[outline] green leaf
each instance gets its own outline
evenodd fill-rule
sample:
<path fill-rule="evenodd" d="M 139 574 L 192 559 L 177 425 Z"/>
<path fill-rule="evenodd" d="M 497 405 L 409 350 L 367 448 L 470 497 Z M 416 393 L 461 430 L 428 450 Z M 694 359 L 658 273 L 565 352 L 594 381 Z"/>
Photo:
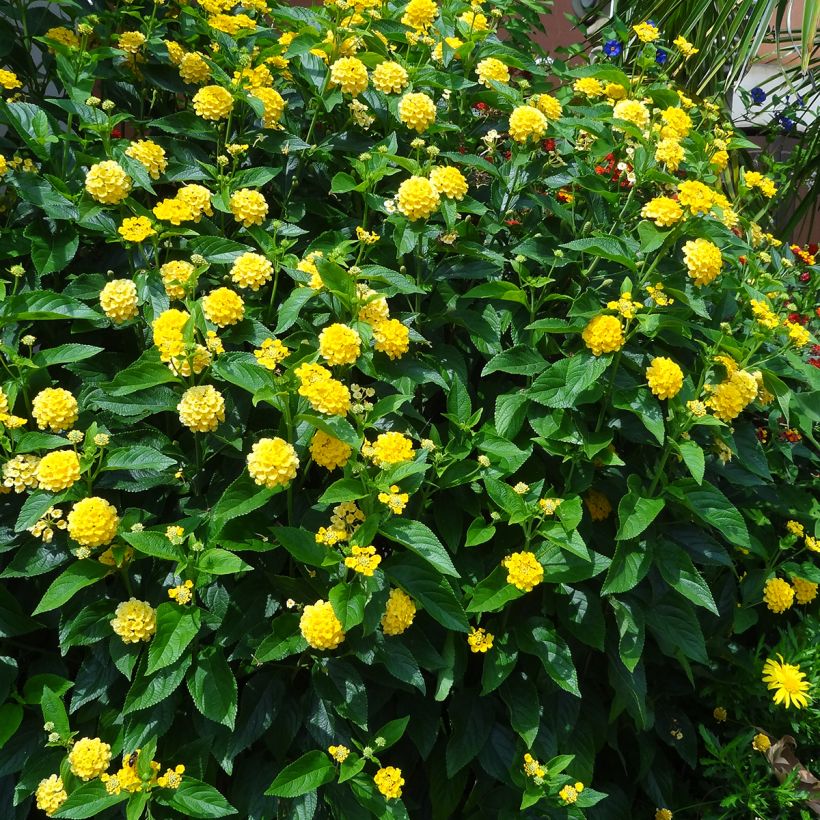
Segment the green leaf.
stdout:
<path fill-rule="evenodd" d="M 234 553 L 224 549 L 212 547 L 201 553 L 196 562 L 196 566 L 199 571 L 215 575 L 231 575 L 254 569 Z"/>
<path fill-rule="evenodd" d="M 681 504 L 692 512 L 694 516 L 715 528 L 726 540 L 734 545 L 747 548 L 751 547 L 748 530 L 741 514 L 722 492 L 708 482 L 704 482 L 700 487 L 694 479 L 681 479 L 668 485 L 665 490 Z"/>
<path fill-rule="evenodd" d="M 608 599 L 614 612 L 619 633 L 619 652 L 621 660 L 630 673 L 633 673 L 641 657 L 645 641 L 645 620 L 643 609 L 632 600 L 620 599 L 613 596 Z"/>
<path fill-rule="evenodd" d="M 314 566 L 323 566 L 328 558 L 328 548 L 316 542 L 314 534 L 302 529 L 291 527 L 274 527 L 272 534 L 273 538 L 279 542 L 295 558 L 300 562 Z"/>
<path fill-rule="evenodd" d="M 297 421 L 304 421 L 327 434 L 336 438 L 348 445 L 356 452 L 361 448 L 362 440 L 348 421 L 342 417 L 336 416 L 325 417 L 307 413 L 297 415 Z"/>
<path fill-rule="evenodd" d="M 144 674 L 144 664 L 141 663 L 124 703 L 123 714 L 127 714 L 159 704 L 167 698 L 178 688 L 191 664 L 191 657 L 184 655 L 174 664 L 166 667 L 149 676 Z"/>
<path fill-rule="evenodd" d="M 533 375 L 544 372 L 549 366 L 546 360 L 532 347 L 524 345 L 519 345 L 496 355 L 485 365 L 481 373 L 482 378 L 496 372 L 500 372 L 521 375 Z"/>
<path fill-rule="evenodd" d="M 653 606 L 647 625 L 664 653 L 675 658 L 679 652 L 696 662 L 705 664 L 709 662 L 702 630 L 695 614 L 690 604 L 684 601 L 668 599 Z"/>
<path fill-rule="evenodd" d="M 205 717 L 233 729 L 237 711 L 237 685 L 233 673 L 225 659 L 221 649 L 212 646 L 201 649 L 187 680 L 187 686 L 196 707 Z"/>
<path fill-rule="evenodd" d="M 319 499 L 319 504 L 336 504 L 349 501 L 353 501 L 365 497 L 369 494 L 360 479 L 344 478 L 336 481 L 328 487 Z"/>
<path fill-rule="evenodd" d="M 155 347 L 152 347 L 137 360 L 122 370 L 109 382 L 103 385 L 103 389 L 111 396 L 125 396 L 152 387 L 179 380 L 167 365 L 159 361 L 159 354 Z"/>
<path fill-rule="evenodd" d="M 682 457 L 694 480 L 700 485 L 703 481 L 705 469 L 705 458 L 703 450 L 696 442 L 689 440 L 689 441 L 674 442 L 676 448 Z"/>
<path fill-rule="evenodd" d="M 70 728 L 68 716 L 62 700 L 58 695 L 47 686 L 44 686 L 42 691 L 40 702 L 44 723 L 52 723 L 54 726 L 54 731 L 60 735 L 60 737 L 66 739 L 70 737 Z"/>
<path fill-rule="evenodd" d="M 655 559 L 660 572 L 665 581 L 675 590 L 693 603 L 706 609 L 717 616 L 719 613 L 710 589 L 702 575 L 695 567 L 688 553 L 670 542 L 663 540 L 657 546 L 655 552 Z"/>
<path fill-rule="evenodd" d="M 76 593 L 100 580 L 109 572 L 109 568 L 95 560 L 85 559 L 76 562 L 63 571 L 52 583 L 40 601 L 33 613 L 35 615 L 53 610 L 68 602 Z"/>
<path fill-rule="evenodd" d="M 470 298 L 495 299 L 506 301 L 516 302 L 524 305 L 528 305 L 528 298 L 526 293 L 520 288 L 511 282 L 501 281 L 494 281 L 479 285 L 470 289 L 462 298 L 466 299 Z"/>
<path fill-rule="evenodd" d="M 382 523 L 379 531 L 389 539 L 403 545 L 421 557 L 443 574 L 458 578 L 459 574 L 455 568 L 449 555 L 435 534 L 423 523 L 412 520 L 394 517 Z"/>
<path fill-rule="evenodd" d="M 269 372 L 262 367 L 251 353 L 237 352 L 229 352 L 219 356 L 211 366 L 211 373 L 219 379 L 235 385 L 253 394 L 262 389 L 271 386 L 271 377 Z"/>
<path fill-rule="evenodd" d="M 146 673 L 150 674 L 177 661 L 197 634 L 200 626 L 200 610 L 195 607 L 184 607 L 172 602 L 166 602 L 159 605 L 156 610 L 156 632 L 149 645 Z"/>
<path fill-rule="evenodd" d="M 20 705 L 12 703 L 6 703 L 0 706 L 0 749 L 2 749 L 11 737 L 13 737 L 22 722 L 23 714 L 23 709 Z"/>
<path fill-rule="evenodd" d="M 176 466 L 176 460 L 165 455 L 155 448 L 141 445 L 114 449 L 107 453 L 104 470 L 133 470 L 163 471 Z"/>
<path fill-rule="evenodd" d="M 643 542 L 630 544 L 622 541 L 618 543 L 601 592 L 602 596 L 626 592 L 636 586 L 647 574 L 651 565 L 651 552 Z"/>
<path fill-rule="evenodd" d="M 308 645 L 299 630 L 300 615 L 295 612 L 287 612 L 273 619 L 272 628 L 272 634 L 264 638 L 258 646 L 254 656 L 255 662 L 262 663 L 272 661 L 278 661 L 307 649 Z"/>
<path fill-rule="evenodd" d="M 264 794 L 284 798 L 293 798 L 314 791 L 321 786 L 331 782 L 336 778 L 335 766 L 324 752 L 318 751 L 310 751 L 281 770 Z"/>
<path fill-rule="evenodd" d="M 121 537 L 138 552 L 161 559 L 178 562 L 184 560 L 183 552 L 180 546 L 172 544 L 164 533 L 149 531 L 139 532 L 122 532 Z"/>
<path fill-rule="evenodd" d="M 511 601 L 522 597 L 525 593 L 507 582 L 507 572 L 505 568 L 499 566 L 494 569 L 492 573 L 474 588 L 470 602 L 467 607 L 467 613 L 497 611 Z"/>
<path fill-rule="evenodd" d="M 394 719 L 386 724 L 374 734 L 374 738 L 381 738 L 383 742 L 377 746 L 381 750 L 385 750 L 389 748 L 399 741 L 403 735 L 410 721 L 410 716 L 407 717 Z"/>
<path fill-rule="evenodd" d="M 31 240 L 31 258 L 39 275 L 44 276 L 62 271 L 74 258 L 80 245 L 77 231 L 73 224 L 68 222 L 57 222 L 53 230 L 48 229 L 47 224 L 33 223 L 26 229 L 25 234 Z M 99 318 L 100 314 L 95 314 L 95 318 Z"/>
<path fill-rule="evenodd" d="M 257 485 L 248 472 L 244 471 L 229 485 L 211 510 L 211 526 L 210 531 L 211 537 L 216 537 L 228 522 L 263 507 L 281 488 L 271 489 Z"/>
<path fill-rule="evenodd" d="M 364 591 L 354 582 L 349 583 L 342 581 L 331 589 L 329 593 L 329 598 L 334 611 L 345 632 L 363 622 L 366 597 Z"/>
<path fill-rule="evenodd" d="M 426 612 L 448 630 L 466 633 L 470 630 L 463 608 L 447 580 L 428 564 L 414 556 L 395 554 L 383 563 L 386 574 L 394 583 L 402 588 L 416 601 L 422 605 Z"/>
<path fill-rule="evenodd" d="M 580 698 L 581 694 L 578 684 L 577 674 L 569 647 L 552 627 L 546 627 L 540 619 L 531 619 L 528 623 L 518 628 L 516 632 L 520 649 L 539 658 L 546 672 L 560 688 Z"/>
<path fill-rule="evenodd" d="M 243 253 L 256 251 L 253 247 L 217 236 L 197 236 L 188 240 L 188 248 L 192 254 L 197 253 L 203 256 L 211 264 L 231 264 Z"/>
<path fill-rule="evenodd" d="M 515 668 L 518 657 L 518 652 L 516 648 L 509 646 L 508 636 L 501 635 L 495 640 L 492 650 L 486 655 L 482 675 L 482 683 L 481 696 L 486 695 L 498 688 L 509 676 Z"/>
<path fill-rule="evenodd" d="M 484 518 L 477 518 L 472 521 L 467 530 L 465 541 L 465 547 L 476 546 L 485 543 L 493 537 L 496 531 L 495 525 L 485 523 Z"/>
<path fill-rule="evenodd" d="M 606 236 L 579 239 L 564 243 L 560 247 L 565 249 L 579 251 L 583 253 L 617 262 L 632 271 L 636 271 L 636 262 L 635 251 L 638 245 L 633 240 L 629 241 Z"/>
<path fill-rule="evenodd" d="M 619 523 L 616 540 L 627 540 L 635 538 L 643 532 L 655 519 L 666 504 L 663 498 L 648 498 L 640 496 L 637 492 L 631 492 L 621 498 L 618 509 Z"/>
<path fill-rule="evenodd" d="M 32 357 L 32 362 L 41 367 L 45 367 L 81 361 L 91 358 L 103 352 L 104 348 L 91 345 L 71 343 L 40 351 Z"/>
<path fill-rule="evenodd" d="M 527 748 L 531 747 L 538 733 L 540 724 L 540 700 L 537 688 L 531 681 L 521 676 L 511 676 L 500 688 L 501 697 L 507 705 L 510 713 L 510 725 L 526 744 Z"/>
<path fill-rule="evenodd" d="M 68 798 L 52 817 L 59 818 L 68 818 L 72 820 L 83 820 L 96 817 L 111 807 L 123 802 L 129 798 L 129 794 L 125 791 L 118 795 L 108 794 L 105 785 L 97 779 L 86 783 L 82 783 L 72 791 Z"/>
<path fill-rule="evenodd" d="M 527 392 L 528 397 L 538 403 L 551 408 L 569 408 L 576 405 L 581 394 L 598 382 L 610 363 L 610 356 L 602 356 L 596 357 L 589 353 L 582 352 L 551 365 L 541 375 L 537 377 Z"/>
<path fill-rule="evenodd" d="M 170 797 L 161 799 L 170 807 L 180 812 L 184 817 L 195 818 L 219 818 L 237 814 L 236 809 L 212 786 L 192 778 L 185 774 L 179 787 L 171 793 Z"/>
<path fill-rule="evenodd" d="M 52 291 L 44 290 L 37 290 L 18 294 L 0 302 L 0 320 L 4 319 L 14 321 L 31 321 L 77 319 L 100 319 L 101 315 L 92 310 L 78 300 Z"/>

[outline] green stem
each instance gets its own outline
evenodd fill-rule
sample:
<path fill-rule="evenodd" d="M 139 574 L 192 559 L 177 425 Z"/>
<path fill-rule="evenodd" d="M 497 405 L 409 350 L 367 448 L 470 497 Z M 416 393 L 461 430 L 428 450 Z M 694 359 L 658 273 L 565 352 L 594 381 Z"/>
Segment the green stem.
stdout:
<path fill-rule="evenodd" d="M 665 446 L 649 489 L 649 497 L 653 496 L 663 473 L 663 471 L 671 451 L 669 440 L 667 438 L 667 443 Z"/>

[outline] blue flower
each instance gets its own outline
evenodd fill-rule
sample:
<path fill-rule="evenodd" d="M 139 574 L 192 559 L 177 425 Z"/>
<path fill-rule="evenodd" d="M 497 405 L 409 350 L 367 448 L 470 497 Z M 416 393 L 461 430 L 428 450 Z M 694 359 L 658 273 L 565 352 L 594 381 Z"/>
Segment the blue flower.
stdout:
<path fill-rule="evenodd" d="M 751 88 L 751 95 L 753 103 L 757 105 L 762 104 L 766 100 L 767 96 L 766 92 L 762 88 L 758 87 Z"/>
<path fill-rule="evenodd" d="M 622 53 L 622 47 L 619 41 L 614 39 L 606 42 L 603 47 L 603 51 L 606 56 L 612 58 L 616 57 Z"/>
<path fill-rule="evenodd" d="M 778 120 L 784 132 L 791 132 L 795 127 L 795 121 L 792 119 L 782 114 L 778 115 Z"/>
<path fill-rule="evenodd" d="M 668 58 L 668 54 L 664 50 L 658 49 L 656 56 L 656 63 L 659 65 L 663 65 L 667 62 Z"/>

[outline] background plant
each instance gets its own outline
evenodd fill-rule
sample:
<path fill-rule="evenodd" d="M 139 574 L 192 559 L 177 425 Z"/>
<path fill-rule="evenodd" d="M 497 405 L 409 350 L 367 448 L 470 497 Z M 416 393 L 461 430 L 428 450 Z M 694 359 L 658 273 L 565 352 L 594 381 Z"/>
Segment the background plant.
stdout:
<path fill-rule="evenodd" d="M 24 46 L 8 52 L 2 83 L 5 280 L 2 305 L 3 589 L 3 794 L 22 818 L 36 801 L 56 817 L 522 816 L 629 817 L 682 809 L 718 818 L 803 805 L 806 795 L 794 778 L 778 787 L 756 736 L 794 735 L 809 769 L 816 749 L 817 441 L 816 264 L 809 250 L 784 244 L 762 221 L 782 182 L 748 167 L 729 188 L 723 175 L 732 151 L 749 147 L 713 100 L 690 96 L 671 81 L 693 46 L 646 24 L 628 32 L 632 55 L 582 66 L 543 62 L 521 43 L 533 9 L 510 6 L 337 4 L 313 9 L 208 0 L 195 5 L 129 3 L 94 14 L 67 2 L 63 22 L 37 9 L 5 9 Z M 762 680 L 764 662 L 779 660 L 772 692 Z M 770 701 L 784 691 L 798 699 L 788 707 Z M 517 32 L 512 42 L 495 36 L 501 24 Z"/>

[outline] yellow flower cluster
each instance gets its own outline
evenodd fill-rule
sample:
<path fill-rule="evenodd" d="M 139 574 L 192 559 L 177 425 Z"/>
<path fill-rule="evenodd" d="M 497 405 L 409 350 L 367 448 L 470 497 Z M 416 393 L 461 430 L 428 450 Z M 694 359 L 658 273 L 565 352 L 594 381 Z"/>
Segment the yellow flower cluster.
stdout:
<path fill-rule="evenodd" d="M 778 317 L 767 303 L 761 300 L 752 299 L 750 302 L 753 314 L 757 322 L 767 329 L 774 329 L 779 326 L 780 322 Z"/>
<path fill-rule="evenodd" d="M 128 197 L 132 184 L 132 180 L 125 171 L 116 161 L 108 160 L 90 166 L 85 181 L 85 189 L 95 200 L 103 204 L 118 204 Z"/>
<path fill-rule="evenodd" d="M 349 94 L 355 97 L 362 93 L 368 87 L 368 78 L 367 69 L 363 62 L 355 57 L 342 57 L 333 63 L 330 70 L 330 83 L 338 85 L 343 93 Z"/>
<path fill-rule="evenodd" d="M 125 154 L 141 163 L 146 169 L 152 179 L 157 180 L 167 167 L 167 160 L 165 152 L 163 148 L 151 140 L 139 140 L 135 142 L 132 142 L 126 150 Z"/>
<path fill-rule="evenodd" d="M 83 738 L 74 744 L 68 756 L 71 772 L 82 780 L 88 781 L 98 777 L 106 771 L 109 765 L 111 757 L 111 748 L 109 744 L 103 742 L 98 738 Z"/>
<path fill-rule="evenodd" d="M 99 294 L 100 305 L 108 318 L 113 322 L 119 324 L 135 318 L 138 314 L 138 300 L 136 284 L 132 280 L 124 279 L 118 279 L 107 282 Z"/>
<path fill-rule="evenodd" d="M 263 109 L 262 124 L 264 128 L 269 129 L 278 127 L 286 106 L 286 102 L 279 92 L 271 88 L 262 87 L 253 89 L 252 96 L 260 100 L 263 105 Z"/>
<path fill-rule="evenodd" d="M 476 654 L 480 653 L 484 654 L 493 647 L 494 636 L 483 628 L 477 628 L 473 627 L 467 637 L 467 641 L 471 651 Z"/>
<path fill-rule="evenodd" d="M 548 123 L 547 118 L 539 109 L 529 105 L 523 105 L 514 109 L 509 119 L 509 128 L 510 136 L 517 142 L 522 144 L 531 139 L 536 140 L 541 139 L 546 132 Z"/>
<path fill-rule="evenodd" d="M 271 489 L 288 483 L 296 477 L 299 461 L 293 446 L 279 437 L 261 439 L 253 445 L 251 452 L 247 457 L 248 471 L 256 484 Z"/>
<path fill-rule="evenodd" d="M 227 118 L 233 108 L 234 100 L 230 92 L 221 86 L 210 85 L 202 87 L 194 96 L 192 102 L 197 115 L 208 121 L 217 121 Z"/>
<path fill-rule="evenodd" d="M 350 569 L 367 577 L 372 577 L 381 562 L 382 558 L 377 552 L 373 545 L 364 547 L 354 546 L 351 549 L 351 556 L 346 557 L 344 561 L 345 566 Z"/>
<path fill-rule="evenodd" d="M 438 209 L 440 202 L 439 192 L 429 179 L 419 176 L 413 176 L 401 183 L 397 192 L 396 203 L 398 210 L 411 220 L 426 219 Z"/>
<path fill-rule="evenodd" d="M 432 168 L 429 177 L 430 182 L 440 195 L 459 201 L 463 199 L 468 190 L 467 182 L 460 170 L 452 166 L 440 167 Z"/>
<path fill-rule="evenodd" d="M 190 262 L 183 260 L 172 260 L 163 264 L 160 268 L 160 275 L 166 294 L 172 299 L 180 300 L 184 299 L 187 289 L 191 285 L 195 268 Z"/>
<path fill-rule="evenodd" d="M 391 766 L 379 768 L 379 770 L 374 776 L 374 782 L 380 792 L 387 800 L 400 798 L 402 793 L 402 787 L 405 783 L 401 769 Z"/>
<path fill-rule="evenodd" d="M 237 257 L 232 266 L 230 273 L 232 281 L 240 287 L 248 288 L 256 292 L 273 277 L 273 265 L 267 258 L 258 253 L 246 252 Z"/>
<path fill-rule="evenodd" d="M 80 479 L 80 462 L 75 450 L 56 450 L 44 455 L 37 465 L 36 474 L 39 488 L 53 492 L 57 492 L 67 489 Z"/>
<path fill-rule="evenodd" d="M 722 382 L 715 387 L 706 404 L 718 418 L 726 422 L 732 421 L 756 398 L 758 391 L 757 381 L 753 375 L 743 370 L 735 370 Z"/>
<path fill-rule="evenodd" d="M 194 218 L 194 212 L 188 203 L 176 197 L 174 198 L 167 198 L 160 201 L 153 207 L 152 212 L 158 220 L 170 222 L 173 225 L 178 226 L 187 221 L 192 221 Z"/>
<path fill-rule="evenodd" d="M 377 466 L 383 468 L 414 459 L 415 452 L 411 440 L 397 431 L 379 434 L 374 443 L 365 442 L 362 448 L 362 454 L 373 462 Z"/>
<path fill-rule="evenodd" d="M 385 635 L 393 636 L 402 634 L 412 625 L 417 609 L 412 599 L 402 589 L 394 588 L 390 591 L 385 611 L 381 619 L 382 629 Z"/>
<path fill-rule="evenodd" d="M 229 207 L 235 219 L 245 227 L 262 224 L 269 210 L 268 205 L 264 197 L 259 191 L 243 188 L 233 193 L 230 198 Z"/>
<path fill-rule="evenodd" d="M 122 602 L 116 607 L 115 618 L 111 620 L 112 629 L 126 644 L 133 643 L 133 644 L 150 641 L 156 631 L 156 614 L 154 609 L 146 602 L 131 597 L 128 601 Z"/>
<path fill-rule="evenodd" d="M 595 489 L 590 489 L 583 497 L 584 504 L 594 521 L 599 521 L 607 519 L 612 511 L 612 507 L 608 498 L 602 493 Z"/>
<path fill-rule="evenodd" d="M 419 133 L 426 131 L 436 118 L 436 107 L 434 101 L 424 93 L 408 93 L 401 98 L 398 107 L 399 118 L 403 124 Z"/>
<path fill-rule="evenodd" d="M 342 745 L 333 745 L 328 748 L 328 752 L 335 762 L 342 764 L 347 759 L 350 753 L 350 749 Z"/>
<path fill-rule="evenodd" d="M 181 605 L 189 604 L 193 599 L 193 583 L 191 580 L 187 580 L 182 584 L 168 589 L 168 596 L 177 603 Z"/>
<path fill-rule="evenodd" d="M 275 370 L 282 361 L 289 355 L 290 351 L 279 339 L 268 338 L 264 339 L 259 348 L 254 350 L 254 355 L 261 366 L 271 371 Z"/>
<path fill-rule="evenodd" d="M 376 351 L 385 353 L 391 359 L 399 359 L 409 350 L 409 329 L 397 319 L 387 319 L 376 322 L 373 326 L 374 346 Z"/>
<path fill-rule="evenodd" d="M 650 117 L 649 111 L 643 103 L 637 100 L 624 99 L 617 102 L 613 110 L 613 118 L 620 119 L 629 122 L 642 129 L 647 127 L 649 123 Z"/>
<path fill-rule="evenodd" d="M 351 447 L 345 443 L 321 430 L 317 430 L 313 435 L 309 449 L 312 459 L 320 466 L 330 471 L 344 467 L 352 453 Z"/>
<path fill-rule="evenodd" d="M 303 637 L 311 647 L 321 650 L 331 650 L 336 648 L 345 640 L 345 632 L 333 609 L 331 603 L 320 599 L 315 604 L 305 606 L 300 621 L 300 630 Z"/>
<path fill-rule="evenodd" d="M 507 582 L 522 591 L 528 592 L 543 581 L 544 569 L 533 553 L 529 552 L 515 552 L 502 560 L 501 565 L 507 569 Z"/>
<path fill-rule="evenodd" d="M 504 84 L 509 83 L 510 75 L 508 67 L 498 59 L 490 57 L 479 61 L 476 67 L 476 73 L 480 84 L 488 88 L 492 88 L 492 82 Z"/>
<path fill-rule="evenodd" d="M 655 357 L 647 369 L 646 374 L 649 387 L 652 393 L 660 399 L 672 399 L 680 390 L 683 383 L 683 373 L 680 367 L 671 359 L 664 357 Z"/>
<path fill-rule="evenodd" d="M 399 485 L 391 485 L 388 492 L 380 492 L 377 499 L 382 503 L 386 505 L 393 514 L 398 515 L 402 514 L 409 500 L 409 493 L 401 493 Z"/>
<path fill-rule="evenodd" d="M 534 778 L 542 778 L 546 775 L 546 770 L 540 762 L 529 753 L 525 753 L 523 760 L 523 770 L 526 776 Z"/>
<path fill-rule="evenodd" d="M 35 792 L 35 799 L 37 808 L 42 811 L 48 816 L 54 815 L 68 798 L 62 779 L 57 774 L 53 774 L 46 778 L 40 781 Z"/>
<path fill-rule="evenodd" d="M 194 432 L 211 432 L 217 429 L 219 423 L 225 421 L 225 403 L 223 395 L 211 385 L 202 385 L 189 388 L 184 392 L 177 406 L 181 423 Z"/>
<path fill-rule="evenodd" d="M 654 198 L 644 205 L 641 211 L 641 216 L 652 220 L 659 227 L 668 227 L 675 224 L 683 218 L 683 211 L 679 203 L 674 199 L 664 196 L 660 196 Z"/>
<path fill-rule="evenodd" d="M 384 61 L 377 65 L 372 74 L 372 81 L 375 88 L 380 91 L 387 94 L 392 93 L 400 93 L 409 84 L 409 78 L 406 69 L 398 63 L 389 61 Z"/>
<path fill-rule="evenodd" d="M 17 494 L 22 493 L 27 489 L 33 489 L 38 487 L 37 469 L 40 459 L 35 456 L 22 454 L 16 456 L 4 463 L 2 471 L 3 475 L 3 486 L 7 490 L 13 489 Z"/>
<path fill-rule="evenodd" d="M 144 216 L 138 217 L 128 217 L 124 219 L 118 229 L 118 233 L 122 236 L 124 240 L 138 243 L 143 241 L 147 238 L 156 234 L 150 220 Z"/>
<path fill-rule="evenodd" d="M 683 254 L 685 263 L 687 267 L 689 276 L 694 280 L 694 284 L 699 287 L 709 284 L 719 275 L 723 263 L 721 251 L 715 244 L 706 239 L 700 238 L 687 241 L 683 246 Z"/>
<path fill-rule="evenodd" d="M 41 430 L 48 429 L 56 433 L 71 429 L 77 421 L 78 415 L 78 404 L 73 395 L 63 388 L 46 388 L 38 393 L 32 401 L 32 415 Z"/>
<path fill-rule="evenodd" d="M 744 174 L 744 180 L 747 187 L 751 189 L 758 188 L 765 197 L 772 198 L 777 192 L 777 188 L 772 180 L 758 172 L 752 171 L 746 171 Z"/>
<path fill-rule="evenodd" d="M 357 331 L 344 324 L 336 323 L 323 329 L 319 335 L 319 347 L 320 355 L 332 366 L 346 365 L 353 364 L 360 355 L 361 347 L 361 338 Z"/>
<path fill-rule="evenodd" d="M 764 586 L 763 599 L 770 611 L 779 614 L 792 607 L 795 595 L 795 589 L 786 581 L 776 577 L 768 580 Z"/>
<path fill-rule="evenodd" d="M 349 410 L 351 398 L 349 389 L 341 382 L 333 378 L 328 370 L 321 365 L 305 363 L 294 371 L 300 382 L 298 393 L 308 399 L 314 410 L 323 414 L 345 416 Z"/>
<path fill-rule="evenodd" d="M 203 297 L 202 302 L 203 313 L 209 321 L 220 327 L 225 327 L 238 323 L 244 318 L 245 306 L 241 296 L 228 288 L 222 287 L 214 290 Z"/>
<path fill-rule="evenodd" d="M 582 339 L 591 352 L 596 356 L 619 350 L 625 342 L 622 324 L 617 317 L 606 315 L 598 315 L 589 322 L 582 333 Z"/>
<path fill-rule="evenodd" d="M 806 605 L 812 602 L 817 596 L 818 588 L 818 584 L 799 577 L 794 576 L 791 580 L 794 589 L 796 602 L 800 605 Z"/>
<path fill-rule="evenodd" d="M 120 520 L 115 507 L 104 499 L 96 496 L 90 496 L 75 503 L 67 517 L 69 536 L 81 546 L 91 548 L 107 545 L 111 543 L 116 535 Z"/>

